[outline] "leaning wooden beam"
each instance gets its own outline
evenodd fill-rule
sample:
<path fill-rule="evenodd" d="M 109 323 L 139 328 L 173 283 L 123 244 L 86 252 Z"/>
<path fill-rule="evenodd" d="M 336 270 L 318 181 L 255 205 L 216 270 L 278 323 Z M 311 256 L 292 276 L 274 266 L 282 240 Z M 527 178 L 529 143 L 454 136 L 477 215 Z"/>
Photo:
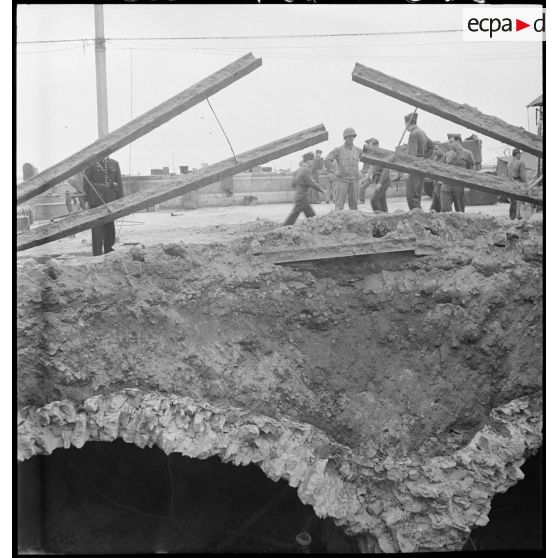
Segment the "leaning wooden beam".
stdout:
<path fill-rule="evenodd" d="M 328 139 L 328 133 L 322 124 L 281 139 L 237 156 L 235 160 L 231 158 L 180 177 L 164 186 L 157 186 L 147 191 L 136 193 L 102 206 L 67 216 L 63 220 L 38 227 L 17 236 L 17 250 L 19 251 L 50 242 L 87 229 L 95 227 L 203 187 L 238 173 L 324 141 Z"/>
<path fill-rule="evenodd" d="M 100 160 L 144 135 L 202 101 L 261 66 L 263 61 L 249 53 L 166 101 L 103 137 L 69 157 L 33 177 L 17 186 L 17 204 L 22 203 L 38 195 L 90 165 Z"/>
<path fill-rule="evenodd" d="M 543 147 L 542 138 L 521 128 L 509 124 L 497 117 L 484 114 L 476 108 L 464 104 L 460 104 L 358 63 L 356 64 L 351 77 L 354 81 L 424 110 L 512 146 L 519 148 L 541 158 L 543 154 Z"/>
<path fill-rule="evenodd" d="M 397 154 L 394 159 L 394 152 L 378 148 L 373 148 L 362 154 L 360 160 L 366 163 L 384 167 L 407 173 L 415 173 L 441 181 L 451 185 L 464 186 L 474 190 L 478 190 L 539 205 L 543 204 L 542 188 L 531 189 L 528 185 L 500 177 L 437 162 L 427 159 L 414 157 L 404 154 Z"/>

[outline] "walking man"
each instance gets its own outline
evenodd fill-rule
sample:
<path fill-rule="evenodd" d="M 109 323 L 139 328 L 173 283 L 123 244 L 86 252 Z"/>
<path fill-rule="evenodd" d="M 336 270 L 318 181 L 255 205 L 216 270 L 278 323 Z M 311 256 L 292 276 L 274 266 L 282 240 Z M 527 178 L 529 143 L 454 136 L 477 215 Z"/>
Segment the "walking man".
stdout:
<path fill-rule="evenodd" d="M 473 153 L 462 146 L 462 139 L 460 134 L 447 134 L 449 141 L 450 150 L 445 154 L 445 163 L 451 165 L 468 169 L 475 169 L 475 163 Z M 441 212 L 451 212 L 453 203 L 456 212 L 465 212 L 465 201 L 464 186 L 450 185 L 442 183 L 440 191 Z"/>
<path fill-rule="evenodd" d="M 310 152 L 303 155 L 303 161 L 296 171 L 293 178 L 292 185 L 296 189 L 295 200 L 295 206 L 284 223 L 284 226 L 291 225 L 295 223 L 300 213 L 304 213 L 307 219 L 316 215 L 310 204 L 310 188 L 325 193 L 318 183 L 313 177 L 313 164 L 314 154 Z"/>
<path fill-rule="evenodd" d="M 83 174 L 84 178 L 83 184 L 85 197 L 91 209 L 121 198 L 124 196 L 120 168 L 117 161 L 109 158 L 106 158 L 85 169 Z M 98 227 L 92 228 L 92 250 L 94 256 L 113 251 L 113 247 L 115 240 L 115 226 L 113 220 Z"/>
<path fill-rule="evenodd" d="M 407 146 L 408 154 L 412 156 L 419 157 L 428 158 L 432 149 L 434 144 L 428 137 L 424 131 L 417 126 L 418 113 L 407 114 L 404 118 L 406 129 L 410 132 Z M 415 173 L 410 173 L 406 182 L 406 194 L 409 210 L 417 208 L 422 209 L 421 204 L 422 186 L 423 178 L 419 175 Z"/>
<path fill-rule="evenodd" d="M 515 147 L 512 152 L 513 158 L 508 165 L 508 177 L 513 180 L 524 183 L 527 183 L 525 162 L 521 160 L 521 150 Z M 521 205 L 518 206 L 518 203 L 516 199 L 511 199 L 509 213 L 510 219 L 518 219 L 522 218 L 520 208 L 521 210 Z"/>
<path fill-rule="evenodd" d="M 343 131 L 344 144 L 331 151 L 324 160 L 324 164 L 327 170 L 331 172 L 335 172 L 336 179 L 335 184 L 335 210 L 343 210 L 345 202 L 348 196 L 349 209 L 357 211 L 357 204 L 359 181 L 359 162 L 362 149 L 354 145 L 354 140 L 357 134 L 354 129 L 349 127 Z M 337 164 L 337 171 L 333 171 L 333 164 L 334 160 Z"/>

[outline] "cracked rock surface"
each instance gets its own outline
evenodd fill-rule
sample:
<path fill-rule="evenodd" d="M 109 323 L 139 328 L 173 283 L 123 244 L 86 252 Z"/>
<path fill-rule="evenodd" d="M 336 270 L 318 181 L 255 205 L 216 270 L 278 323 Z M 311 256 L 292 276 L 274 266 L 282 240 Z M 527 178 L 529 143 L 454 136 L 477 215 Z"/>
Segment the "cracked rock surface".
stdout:
<path fill-rule="evenodd" d="M 170 244 L 89 258 L 18 261 L 18 394 L 20 459 L 93 440 L 123 440 L 195 457 L 217 455 L 236 464 L 256 462 L 271 479 L 286 478 L 318 515 L 331 517 L 349 533 L 358 537 L 364 551 L 459 550 L 473 527 L 486 523 L 492 497 L 523 478 L 519 466 L 542 444 L 542 224 L 535 222 L 517 223 L 479 215 L 410 213 L 372 216 L 354 212 L 337 212 L 293 226 L 251 233 L 249 229 L 236 241 L 202 245 Z M 433 255 L 344 260 L 299 267 L 275 266 L 250 255 L 252 246 L 310 246 L 413 237 Z"/>

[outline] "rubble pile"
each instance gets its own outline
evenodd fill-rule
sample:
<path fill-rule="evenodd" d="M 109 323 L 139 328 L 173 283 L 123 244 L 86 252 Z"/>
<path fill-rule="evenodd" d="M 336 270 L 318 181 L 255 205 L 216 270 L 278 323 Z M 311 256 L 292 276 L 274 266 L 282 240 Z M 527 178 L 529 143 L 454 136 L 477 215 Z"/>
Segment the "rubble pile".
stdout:
<path fill-rule="evenodd" d="M 272 479 L 285 478 L 321 517 L 328 516 L 359 540 L 362 551 L 460 550 L 473 526 L 487 524 L 491 498 L 522 479 L 521 464 L 542 444 L 542 224 L 535 222 L 514 222 L 479 215 L 410 213 L 372 216 L 356 212 L 337 212 L 290 227 L 251 232 L 236 240 L 202 245 L 168 244 L 110 254 L 101 259 L 43 260 L 26 259 L 18 261 L 18 399 L 19 459 L 52 452 L 55 448 L 116 439 L 200 458 L 215 455 L 238 464 L 256 463 Z M 349 259 L 299 268 L 260 262 L 252 254 L 253 246 L 318 246 L 385 238 L 411 238 L 438 251 L 430 255 L 385 261 Z"/>

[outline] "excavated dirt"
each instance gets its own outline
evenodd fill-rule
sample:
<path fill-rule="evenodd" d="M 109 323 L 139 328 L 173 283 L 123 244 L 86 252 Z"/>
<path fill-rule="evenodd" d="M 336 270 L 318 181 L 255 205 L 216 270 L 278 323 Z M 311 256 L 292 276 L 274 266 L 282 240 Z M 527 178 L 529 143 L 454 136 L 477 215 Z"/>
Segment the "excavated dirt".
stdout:
<path fill-rule="evenodd" d="M 478 215 L 409 213 L 371 216 L 356 212 L 337 212 L 289 227 L 246 229 L 238 240 L 203 245 L 169 244 L 144 249 L 139 247 L 100 258 L 18 260 L 18 407 L 20 411 L 20 459 L 93 439 L 122 439 L 136 443 L 159 445 L 164 451 L 216 455 L 239 463 L 257 461 L 268 476 L 288 478 L 305 503 L 311 503 L 319 515 L 332 517 L 350 534 L 359 536 L 362 550 L 398 551 L 461 548 L 471 527 L 486 522 L 492 494 L 506 489 L 522 477 L 518 467 L 541 445 L 542 329 L 542 224 L 535 222 L 517 222 Z M 416 257 L 409 254 L 324 262 L 296 267 L 264 263 L 250 253 L 255 247 L 299 247 L 411 237 L 431 255 Z M 181 449 L 179 435 L 170 442 L 138 418 L 133 430 L 120 415 L 183 416 L 185 407 L 195 422 L 223 417 L 210 441 L 194 428 L 192 435 L 203 447 Z M 230 449 L 232 432 L 218 429 L 230 420 L 240 432 L 249 423 L 255 423 L 251 446 L 257 455 Z M 318 470 L 324 485 L 319 495 L 308 487 L 307 475 Z M 292 437 L 287 451 L 279 442 L 286 435 Z M 284 451 L 286 456 L 278 469 L 273 465 Z M 257 443 L 264 437 L 266 453 Z"/>

